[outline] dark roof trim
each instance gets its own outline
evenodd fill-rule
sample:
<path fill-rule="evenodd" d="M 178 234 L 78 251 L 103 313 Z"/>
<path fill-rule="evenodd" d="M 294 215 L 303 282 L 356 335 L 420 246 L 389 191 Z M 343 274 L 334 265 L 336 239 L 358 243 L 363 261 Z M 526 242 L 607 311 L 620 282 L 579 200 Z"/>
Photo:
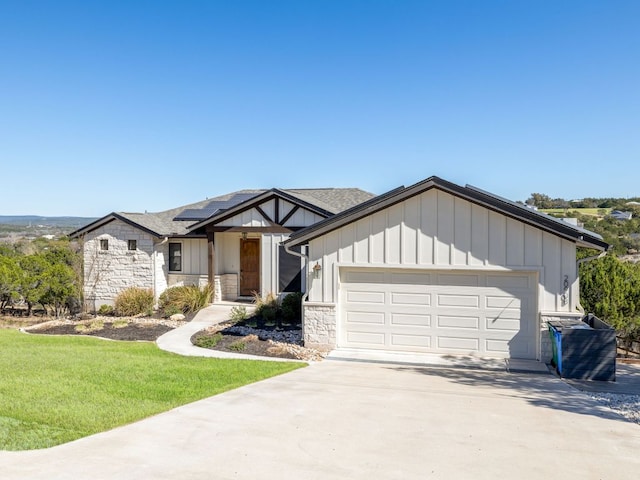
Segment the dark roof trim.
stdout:
<path fill-rule="evenodd" d="M 463 187 L 434 176 L 408 187 L 399 187 L 334 216 L 317 223 L 292 235 L 285 243 L 291 247 L 307 243 L 311 240 L 372 214 L 401 202 L 411 197 L 422 193 L 432 188 L 436 188 L 494 211 L 536 227 L 558 236 L 572 240 L 582 246 L 604 250 L 608 249 L 609 245 L 598 235 L 592 232 L 575 227 L 560 220 L 468 185 Z"/>
<path fill-rule="evenodd" d="M 164 236 L 135 222 L 115 212 L 113 212 L 69 234 L 69 238 L 76 238 L 86 234 L 92 231 L 117 219 L 127 224 L 159 238 Z"/>
<path fill-rule="evenodd" d="M 308 202 L 302 200 L 286 192 L 276 188 L 273 188 L 248 200 L 226 210 L 219 212 L 204 220 L 189 226 L 189 230 L 195 230 L 210 224 L 215 224 L 221 222 L 250 209 L 256 207 L 263 203 L 274 199 L 281 198 L 293 204 L 304 208 L 326 218 L 334 214 Z"/>

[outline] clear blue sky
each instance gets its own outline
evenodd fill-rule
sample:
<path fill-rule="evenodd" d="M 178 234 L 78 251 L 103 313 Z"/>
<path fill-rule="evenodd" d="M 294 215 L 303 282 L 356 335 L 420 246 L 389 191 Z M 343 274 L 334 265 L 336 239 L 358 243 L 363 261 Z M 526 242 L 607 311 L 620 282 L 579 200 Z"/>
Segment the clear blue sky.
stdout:
<path fill-rule="evenodd" d="M 525 200 L 533 191 L 566 198 L 640 195 L 640 1 L 539 1 L 266 0 L 190 1 L 52 1 L 0 0 L 0 214 L 101 216 L 112 211 L 159 211 L 242 188 L 354 186 L 378 193 L 435 175 L 460 184 L 471 184 L 513 200 Z"/>

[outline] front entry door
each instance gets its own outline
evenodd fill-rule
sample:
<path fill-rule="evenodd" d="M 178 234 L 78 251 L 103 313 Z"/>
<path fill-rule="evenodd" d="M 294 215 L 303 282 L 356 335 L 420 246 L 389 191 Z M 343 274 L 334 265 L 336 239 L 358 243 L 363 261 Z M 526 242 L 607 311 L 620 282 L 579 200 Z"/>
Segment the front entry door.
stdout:
<path fill-rule="evenodd" d="M 249 296 L 255 293 L 260 293 L 260 268 L 259 239 L 241 239 L 240 252 L 240 294 L 243 296 Z"/>

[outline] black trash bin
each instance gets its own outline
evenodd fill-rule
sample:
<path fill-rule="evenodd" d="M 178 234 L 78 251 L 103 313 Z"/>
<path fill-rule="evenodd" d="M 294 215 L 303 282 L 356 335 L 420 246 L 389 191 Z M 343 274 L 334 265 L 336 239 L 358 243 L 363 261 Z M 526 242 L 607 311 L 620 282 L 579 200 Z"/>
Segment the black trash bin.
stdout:
<path fill-rule="evenodd" d="M 616 375 L 616 357 L 617 351 L 615 330 L 596 316 L 589 314 L 579 320 L 548 321 L 553 350 L 553 358 L 552 363 L 561 377 L 571 379 L 582 379 L 606 381 L 615 381 Z"/>

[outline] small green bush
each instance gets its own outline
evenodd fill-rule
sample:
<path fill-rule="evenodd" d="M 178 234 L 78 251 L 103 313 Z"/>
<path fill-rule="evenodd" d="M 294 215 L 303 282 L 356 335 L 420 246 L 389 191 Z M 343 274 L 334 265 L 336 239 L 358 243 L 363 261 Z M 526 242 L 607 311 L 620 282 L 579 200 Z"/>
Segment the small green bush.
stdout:
<path fill-rule="evenodd" d="M 99 307 L 97 314 L 104 316 L 110 316 L 114 314 L 115 310 L 113 306 L 105 304 L 104 304 Z"/>
<path fill-rule="evenodd" d="M 182 313 L 187 314 L 194 313 L 207 306 L 210 302 L 212 294 L 212 290 L 208 285 L 201 288 L 194 285 L 188 286 L 178 286 L 167 289 L 160 295 L 159 302 L 159 307 L 163 312 L 163 316 L 169 316 L 175 313 Z"/>
<path fill-rule="evenodd" d="M 246 343 L 240 340 L 229 344 L 229 349 L 235 351 L 240 352 L 244 351 L 246 347 Z"/>
<path fill-rule="evenodd" d="M 118 315 L 123 316 L 133 316 L 142 314 L 153 308 L 154 302 L 153 290 L 134 287 L 132 287 L 125 290 L 118 295 L 115 300 L 115 310 Z"/>
<path fill-rule="evenodd" d="M 239 322 L 247 319 L 247 310 L 245 306 L 236 306 L 231 309 L 230 315 L 230 319 L 234 322 Z"/>
<path fill-rule="evenodd" d="M 302 316 L 302 302 L 303 294 L 300 292 L 295 292 L 284 297 L 281 303 L 282 316 L 286 323 L 293 325 L 300 323 Z"/>
<path fill-rule="evenodd" d="M 217 333 L 213 335 L 205 335 L 194 338 L 193 344 L 199 347 L 206 348 L 212 348 L 216 346 L 223 337 L 221 333 Z"/>
<path fill-rule="evenodd" d="M 166 306 L 166 307 L 162 309 L 162 316 L 166 318 L 168 318 L 175 314 L 180 314 L 182 313 L 182 309 L 177 306 L 178 305 L 171 304 Z"/>

